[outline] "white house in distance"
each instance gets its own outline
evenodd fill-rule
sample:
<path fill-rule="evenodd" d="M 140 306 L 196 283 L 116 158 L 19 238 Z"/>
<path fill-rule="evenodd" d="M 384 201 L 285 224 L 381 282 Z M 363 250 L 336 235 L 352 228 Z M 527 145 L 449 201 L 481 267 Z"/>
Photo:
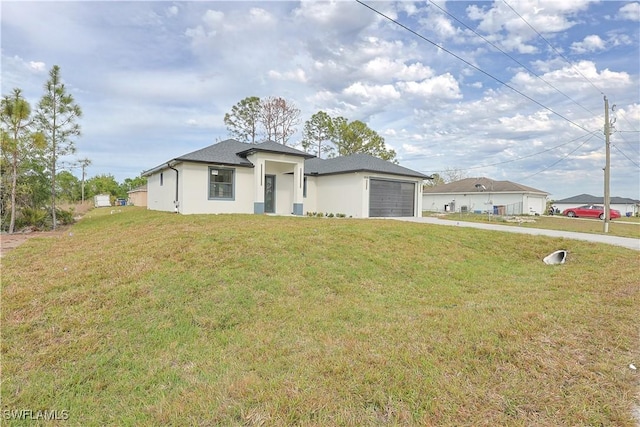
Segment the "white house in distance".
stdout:
<path fill-rule="evenodd" d="M 271 141 L 255 144 L 250 144 L 229 139 L 170 160 L 142 173 L 147 179 L 147 209 L 191 214 L 248 213 L 261 214 L 265 213 L 302 215 L 306 212 L 318 212 L 340 214 L 356 218 L 404 216 L 421 216 L 422 208 L 421 187 L 426 175 L 363 153 L 329 159 L 321 159 L 299 150 Z"/>
<path fill-rule="evenodd" d="M 565 209 L 578 207 L 584 205 L 595 205 L 604 206 L 604 197 L 598 197 L 587 194 L 581 194 L 579 195 L 559 200 L 553 202 L 553 206 L 562 212 Z M 610 197 L 610 208 L 618 210 L 625 217 L 629 212 L 629 216 L 635 216 L 639 211 L 640 201 L 628 198 L 616 197 Z"/>
<path fill-rule="evenodd" d="M 540 215 L 545 213 L 548 193 L 537 189 L 508 181 L 497 181 L 483 177 L 478 178 L 469 178 L 424 189 L 423 194 L 423 207 L 424 211 L 441 212 L 455 212 L 492 213 L 502 215 Z"/>

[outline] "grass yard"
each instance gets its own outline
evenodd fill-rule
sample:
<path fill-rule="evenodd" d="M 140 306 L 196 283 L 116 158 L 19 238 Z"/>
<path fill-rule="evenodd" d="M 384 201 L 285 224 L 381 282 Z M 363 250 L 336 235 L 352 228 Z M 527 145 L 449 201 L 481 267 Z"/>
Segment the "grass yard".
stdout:
<path fill-rule="evenodd" d="M 604 226 L 601 220 L 586 218 L 572 218 L 561 216 L 505 216 L 507 217 L 483 214 L 465 213 L 467 214 L 453 213 L 448 214 L 436 214 L 439 218 L 462 221 L 492 223 L 494 224 L 557 230 L 588 233 L 595 234 L 606 234 L 623 237 L 640 238 L 640 218 L 628 218 L 624 217 L 610 221 L 608 234 L 603 232 Z M 427 216 L 434 215 L 434 213 L 425 211 L 422 216 Z M 518 218 L 523 220 L 523 222 L 516 222 Z M 511 222 L 506 220 L 511 218 Z"/>
<path fill-rule="evenodd" d="M 125 206 L 119 213 L 96 209 L 59 238 L 33 238 L 2 258 L 2 378 L 1 393 L 4 425 L 34 425 L 32 420 L 8 420 L 7 410 L 68 411 L 68 418 L 57 425 L 169 425 L 360 426 L 364 425 L 441 426 L 547 426 L 572 425 L 635 426 L 632 409 L 638 402 L 639 373 L 629 368 L 630 363 L 640 366 L 638 315 L 640 311 L 640 271 L 637 251 L 586 242 L 394 221 L 245 215 L 183 216 Z M 560 247 L 569 251 L 567 264 L 547 267 L 540 259 Z"/>

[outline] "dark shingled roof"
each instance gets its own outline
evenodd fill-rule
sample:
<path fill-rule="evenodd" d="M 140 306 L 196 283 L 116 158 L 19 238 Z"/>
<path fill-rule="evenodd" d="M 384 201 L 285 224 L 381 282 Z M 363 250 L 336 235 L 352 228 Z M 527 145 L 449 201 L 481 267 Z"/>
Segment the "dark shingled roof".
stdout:
<path fill-rule="evenodd" d="M 255 152 L 266 152 L 299 156 L 307 158 L 311 158 L 315 157 L 314 155 L 304 152 L 282 144 L 269 140 L 258 144 L 250 144 L 248 148 L 245 146 L 246 149 L 237 153 L 239 155 L 245 157 Z"/>
<path fill-rule="evenodd" d="M 229 139 L 175 158 L 143 173 L 143 177 L 163 168 L 170 163 L 183 161 L 249 167 L 255 166 L 246 157 L 255 152 L 264 152 L 305 157 L 305 175 L 325 175 L 363 171 L 383 173 L 428 179 L 429 177 L 420 173 L 366 154 L 358 154 L 330 159 L 320 159 L 308 153 L 271 141 L 255 144 L 244 143 L 233 139 Z"/>
<path fill-rule="evenodd" d="M 168 163 L 186 161 L 193 162 L 221 164 L 235 166 L 253 167 L 254 165 L 245 157 L 255 152 L 265 152 L 292 155 L 308 158 L 315 157 L 312 155 L 304 152 L 272 141 L 267 141 L 256 144 L 245 143 L 232 139 L 228 139 L 198 150 L 179 156 L 152 169 L 143 173 L 143 175 L 148 174 L 163 167 Z"/>
<path fill-rule="evenodd" d="M 508 181 L 496 181 L 483 177 L 478 178 L 468 178 L 453 182 L 424 189 L 423 193 L 435 194 L 442 193 L 472 193 L 484 191 L 487 192 L 514 192 L 523 193 L 521 192 L 532 193 L 549 194 L 549 193 L 530 187 Z"/>
<path fill-rule="evenodd" d="M 217 163 L 229 165 L 234 165 L 251 167 L 254 165 L 245 158 L 238 155 L 238 153 L 246 150 L 249 144 L 229 139 L 178 157 L 173 160 L 179 161 L 186 161 L 210 163 Z"/>
<path fill-rule="evenodd" d="M 579 195 L 560 200 L 553 201 L 554 203 L 565 204 L 573 204 L 577 205 L 592 204 L 597 204 L 601 205 L 604 204 L 604 197 L 597 197 L 592 195 L 586 194 Z M 638 200 L 634 200 L 629 198 L 615 197 L 610 197 L 610 203 L 617 204 L 634 204 L 638 203 Z"/>
<path fill-rule="evenodd" d="M 391 174 L 426 179 L 430 178 L 423 174 L 398 165 L 366 154 L 353 154 L 351 155 L 327 159 L 312 158 L 305 161 L 305 175 L 325 175 L 364 171 Z"/>

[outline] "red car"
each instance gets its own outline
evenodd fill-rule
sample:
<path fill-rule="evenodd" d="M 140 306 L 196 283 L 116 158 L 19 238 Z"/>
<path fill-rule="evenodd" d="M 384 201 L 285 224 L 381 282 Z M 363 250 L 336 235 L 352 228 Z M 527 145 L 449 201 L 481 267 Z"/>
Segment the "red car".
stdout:
<path fill-rule="evenodd" d="M 596 205 L 584 205 L 579 207 L 565 209 L 562 214 L 569 217 L 576 217 L 595 218 L 604 219 L 604 207 Z M 610 209 L 610 219 L 620 218 L 621 216 L 620 212 L 614 209 Z"/>

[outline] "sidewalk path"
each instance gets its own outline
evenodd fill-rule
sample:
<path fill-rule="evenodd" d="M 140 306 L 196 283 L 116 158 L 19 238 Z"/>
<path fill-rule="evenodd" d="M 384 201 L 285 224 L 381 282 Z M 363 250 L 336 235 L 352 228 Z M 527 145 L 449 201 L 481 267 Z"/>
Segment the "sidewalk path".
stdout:
<path fill-rule="evenodd" d="M 640 239 L 621 237 L 606 235 L 582 233 L 565 231 L 542 229 L 524 227 L 482 223 L 448 220 L 432 217 L 394 217 L 389 219 L 411 222 L 424 223 L 449 226 L 466 227 L 497 231 L 536 235 L 540 235 L 553 237 L 580 240 L 614 245 L 640 251 Z"/>

